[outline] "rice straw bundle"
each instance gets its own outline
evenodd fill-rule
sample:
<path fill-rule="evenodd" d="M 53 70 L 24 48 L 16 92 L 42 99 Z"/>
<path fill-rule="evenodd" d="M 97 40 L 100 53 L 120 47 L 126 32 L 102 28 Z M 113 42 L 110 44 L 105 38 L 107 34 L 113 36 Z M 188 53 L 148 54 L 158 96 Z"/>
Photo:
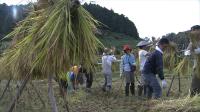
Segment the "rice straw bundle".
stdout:
<path fill-rule="evenodd" d="M 3 58 L 1 58 L 1 72 L 3 72 L 4 68 L 8 68 L 14 78 L 23 78 L 27 74 L 32 74 L 32 78 L 44 78 L 51 74 L 57 75 L 60 73 L 65 72 L 70 69 L 70 65 L 78 64 L 84 62 L 86 68 L 91 70 L 94 67 L 93 64 L 96 60 L 96 55 L 98 47 L 103 46 L 100 42 L 96 37 L 92 31 L 92 29 L 96 26 L 98 22 L 92 18 L 90 14 L 83 8 L 81 6 L 77 8 L 70 8 L 71 0 L 57 0 L 55 4 L 44 9 L 36 11 L 31 12 L 27 18 L 19 23 L 15 30 L 8 35 L 7 38 L 13 38 L 13 43 L 8 50 L 4 53 Z"/>
<path fill-rule="evenodd" d="M 141 75 L 140 70 L 140 66 L 139 59 L 137 59 L 136 62 L 136 68 L 135 75 Z"/>
<path fill-rule="evenodd" d="M 170 42 L 170 44 L 166 49 L 164 52 L 163 59 L 165 69 L 166 68 L 170 71 L 172 71 L 174 69 L 176 61 L 176 57 L 177 47 L 175 43 L 174 42 Z"/>
<path fill-rule="evenodd" d="M 191 66 L 193 65 L 191 63 L 189 57 L 184 57 L 183 59 L 174 69 L 175 74 L 186 75 L 190 75 L 192 68 Z"/>
<path fill-rule="evenodd" d="M 151 52 L 155 50 L 156 46 L 160 39 L 161 38 L 154 39 L 156 38 L 152 37 L 152 41 L 149 47 L 150 47 L 148 51 Z"/>
<path fill-rule="evenodd" d="M 153 52 L 155 50 L 156 46 L 156 44 L 152 43 L 149 47 L 148 52 Z"/>

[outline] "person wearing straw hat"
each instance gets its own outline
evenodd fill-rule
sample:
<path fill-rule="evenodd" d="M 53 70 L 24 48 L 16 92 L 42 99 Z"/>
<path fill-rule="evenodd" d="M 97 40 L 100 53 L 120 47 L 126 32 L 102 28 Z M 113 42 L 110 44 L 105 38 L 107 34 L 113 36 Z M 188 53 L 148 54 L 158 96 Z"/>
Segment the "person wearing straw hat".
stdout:
<path fill-rule="evenodd" d="M 115 60 L 116 62 L 116 57 L 113 55 L 112 50 L 111 50 L 107 48 L 105 48 L 104 53 L 105 53 L 102 57 L 102 69 L 104 70 L 102 70 L 105 80 L 105 82 L 103 86 L 103 91 L 109 91 L 107 92 L 111 91 L 112 85 L 112 64 Z"/>
<path fill-rule="evenodd" d="M 165 38 L 161 38 L 159 41 L 157 46 L 156 47 L 155 51 L 152 52 L 148 57 L 144 65 L 143 69 L 142 74 L 144 74 L 144 79 L 145 85 L 146 85 L 148 89 L 147 90 L 147 96 L 150 100 L 152 97 L 152 96 L 156 99 L 160 98 L 162 94 L 162 89 L 167 87 L 167 83 L 164 76 L 163 67 L 163 51 L 167 48 L 169 44 L 169 40 Z M 162 88 L 161 87 L 158 80 L 156 76 L 157 74 L 162 81 Z"/>
<path fill-rule="evenodd" d="M 139 68 L 141 75 L 141 79 L 139 80 L 141 80 L 139 85 L 138 86 L 138 95 L 141 96 L 142 96 L 143 91 L 145 96 L 146 94 L 146 86 L 144 82 L 144 74 L 142 74 L 142 71 L 147 58 L 149 55 L 148 51 L 147 50 L 147 49 L 150 44 L 150 42 L 146 41 L 140 41 L 137 45 L 137 46 L 139 49 L 138 55 L 139 57 L 139 67 L 141 68 Z"/>
<path fill-rule="evenodd" d="M 129 45 L 124 45 L 123 50 L 125 54 L 121 57 L 120 72 L 120 77 L 124 76 L 125 78 L 125 84 L 126 82 L 125 89 L 125 95 L 128 96 L 129 96 L 129 88 L 130 90 L 132 95 L 135 95 L 135 87 L 134 72 L 136 69 L 136 65 L 135 58 L 133 54 L 131 54 L 132 49 L 131 48 Z"/>

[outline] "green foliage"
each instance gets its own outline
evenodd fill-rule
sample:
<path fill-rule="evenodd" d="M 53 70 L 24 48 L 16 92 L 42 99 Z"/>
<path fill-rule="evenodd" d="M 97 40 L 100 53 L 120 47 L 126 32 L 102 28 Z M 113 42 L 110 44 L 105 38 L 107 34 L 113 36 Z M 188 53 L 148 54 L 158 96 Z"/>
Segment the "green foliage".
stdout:
<path fill-rule="evenodd" d="M 133 38 L 133 37 L 118 33 L 108 32 L 107 34 L 102 36 L 98 36 L 99 40 L 107 47 L 112 47 L 112 46 L 116 47 L 117 51 L 118 50 L 122 50 L 122 48 L 124 44 L 128 44 L 132 46 L 130 47 L 134 48 L 136 45 L 138 41 L 139 43 L 139 39 L 137 39 Z M 120 51 L 118 51 L 119 54 Z"/>

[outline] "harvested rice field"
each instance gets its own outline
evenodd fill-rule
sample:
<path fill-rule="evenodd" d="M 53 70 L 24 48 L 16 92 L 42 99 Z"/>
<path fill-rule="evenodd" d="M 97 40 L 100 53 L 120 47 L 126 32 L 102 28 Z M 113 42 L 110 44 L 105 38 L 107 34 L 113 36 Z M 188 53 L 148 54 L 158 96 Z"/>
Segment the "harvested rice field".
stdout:
<path fill-rule="evenodd" d="M 112 91 L 109 93 L 104 92 L 101 90 L 101 86 L 103 83 L 103 76 L 100 74 L 95 76 L 95 80 L 91 92 L 87 92 L 84 86 L 80 86 L 78 90 L 74 92 L 68 93 L 67 98 L 68 103 L 70 112 L 156 112 L 154 111 L 161 112 L 159 111 L 166 112 L 172 112 L 176 111 L 180 112 L 184 111 L 188 112 L 199 111 L 200 109 L 199 105 L 200 103 L 199 97 L 190 98 L 188 97 L 189 89 L 189 84 L 191 80 L 190 78 L 181 78 L 181 92 L 179 92 L 178 85 L 179 85 L 178 78 L 175 78 L 168 98 L 166 95 L 167 89 L 163 91 L 163 98 L 159 100 L 148 100 L 143 97 L 133 96 L 125 97 L 124 90 L 124 84 L 122 83 L 122 79 L 119 78 L 118 74 L 114 74 Z M 35 80 L 31 83 L 35 86 L 33 86 L 29 83 L 25 89 L 22 95 L 18 101 L 14 109 L 14 112 L 51 112 L 50 104 L 48 97 L 48 89 L 47 80 Z M 17 81 L 11 81 L 11 83 L 3 98 L 0 101 L 0 111 L 3 112 L 7 109 L 11 101 L 17 90 Z M 56 82 L 53 82 L 53 86 L 59 112 L 66 112 L 64 104 L 62 97 L 60 93 L 59 86 Z M 7 82 L 6 80 L 2 80 L 0 84 L 1 88 L 0 89 L 0 93 L 2 94 Z M 168 76 L 167 80 L 170 85 L 171 80 L 170 76 Z M 37 92 L 35 90 L 34 87 L 36 88 Z M 37 93 L 38 91 L 39 97 Z"/>

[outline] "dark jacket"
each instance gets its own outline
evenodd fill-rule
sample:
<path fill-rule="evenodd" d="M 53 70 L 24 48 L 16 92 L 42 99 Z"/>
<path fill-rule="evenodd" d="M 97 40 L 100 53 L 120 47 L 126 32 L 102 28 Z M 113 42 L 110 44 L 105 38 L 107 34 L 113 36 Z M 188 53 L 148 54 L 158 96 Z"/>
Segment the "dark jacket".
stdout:
<path fill-rule="evenodd" d="M 149 57 L 147 59 L 144 66 L 142 73 L 145 74 L 156 74 L 154 75 L 158 74 L 160 79 L 162 80 L 164 79 L 163 66 L 163 55 L 160 51 L 156 50 L 155 51 L 151 53 Z"/>

